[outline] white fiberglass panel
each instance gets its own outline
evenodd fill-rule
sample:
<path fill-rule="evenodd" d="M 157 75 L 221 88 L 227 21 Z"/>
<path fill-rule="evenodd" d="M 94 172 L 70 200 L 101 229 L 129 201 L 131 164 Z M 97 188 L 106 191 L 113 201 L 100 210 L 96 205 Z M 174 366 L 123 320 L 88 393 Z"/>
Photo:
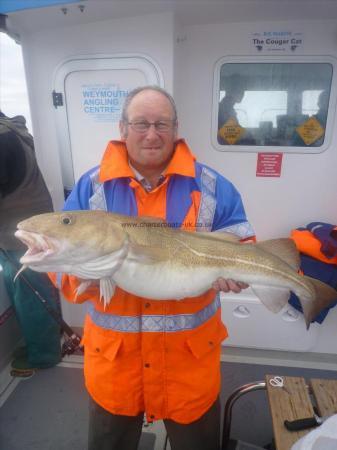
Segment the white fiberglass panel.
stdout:
<path fill-rule="evenodd" d="M 65 62 L 57 68 L 54 85 L 54 92 L 62 95 L 62 104 L 55 106 L 63 182 L 65 189 L 69 190 L 82 174 L 99 163 L 109 140 L 119 138 L 119 121 L 124 101 L 128 92 L 136 87 L 151 84 L 163 86 L 161 73 L 156 64 L 148 58 L 141 55 L 135 56 L 124 55 L 102 56 L 92 56 L 80 57 Z"/>
<path fill-rule="evenodd" d="M 298 352 L 303 352 L 314 351 L 315 345 L 320 333 L 320 326 L 316 323 L 311 324 L 307 331 L 303 315 L 288 304 L 277 314 L 272 313 L 262 304 L 258 298 L 248 292 L 239 294 L 221 294 L 222 321 L 228 329 L 229 336 L 223 343 L 224 346 L 229 346 L 261 349 L 270 350 L 278 350 Z"/>

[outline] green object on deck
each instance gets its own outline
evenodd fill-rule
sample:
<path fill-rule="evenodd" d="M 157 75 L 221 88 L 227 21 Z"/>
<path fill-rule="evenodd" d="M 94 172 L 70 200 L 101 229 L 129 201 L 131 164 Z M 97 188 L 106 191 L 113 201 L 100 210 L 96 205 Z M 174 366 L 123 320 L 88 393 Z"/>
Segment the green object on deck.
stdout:
<path fill-rule="evenodd" d="M 14 283 L 13 281 L 17 271 L 11 261 L 14 261 L 20 266 L 19 259 L 22 253 L 14 251 L 7 251 L 10 261 L 6 257 L 4 253 L 0 251 L 0 263 L 3 268 L 4 279 L 6 288 L 10 299 L 14 308 L 27 348 L 27 361 L 30 368 L 45 368 L 55 366 L 61 359 L 60 332 L 60 327 L 47 311 L 43 305 L 36 296 L 33 290 L 28 287 L 19 276 Z M 57 311 L 59 310 L 59 295 L 57 290 L 53 285 L 46 274 L 38 273 L 27 269 L 24 273 L 25 278 L 29 281 L 36 291 L 40 293 L 47 301 L 50 306 Z"/>

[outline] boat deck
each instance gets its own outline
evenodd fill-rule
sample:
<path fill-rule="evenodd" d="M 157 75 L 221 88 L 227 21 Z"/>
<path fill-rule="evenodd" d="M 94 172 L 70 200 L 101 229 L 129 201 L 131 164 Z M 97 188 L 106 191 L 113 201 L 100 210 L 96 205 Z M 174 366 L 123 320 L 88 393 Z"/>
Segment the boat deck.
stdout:
<path fill-rule="evenodd" d="M 12 379 L 0 397 L 0 449 L 5 450 L 74 450 L 82 450 L 86 448 L 88 411 L 88 397 L 84 385 L 82 366 L 82 357 L 69 357 L 55 368 L 37 371 L 30 379 Z M 234 406 L 230 438 L 258 446 L 259 448 L 268 447 L 273 439 L 272 424 L 266 391 L 257 391 L 242 397 Z M 337 379 L 337 372 L 333 370 L 321 370 L 306 368 L 236 362 L 222 362 L 222 389 L 221 396 L 222 404 L 236 388 L 244 384 L 264 379 L 266 373 L 287 376 L 301 376 L 307 379 L 316 378 Z M 160 421 L 152 425 L 144 426 L 139 450 L 164 450 L 166 434 L 162 422 Z M 242 448 L 255 448 L 247 446 Z"/>

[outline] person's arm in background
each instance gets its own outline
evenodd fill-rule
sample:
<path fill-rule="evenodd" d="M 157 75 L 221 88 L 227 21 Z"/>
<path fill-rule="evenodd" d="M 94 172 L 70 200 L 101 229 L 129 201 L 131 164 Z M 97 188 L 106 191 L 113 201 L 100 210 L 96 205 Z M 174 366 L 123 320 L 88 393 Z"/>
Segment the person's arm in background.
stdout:
<path fill-rule="evenodd" d="M 15 133 L 9 130 L 2 132 L 0 127 L 0 199 L 5 197 L 15 191 L 20 185 L 25 177 L 26 169 L 26 161 L 22 145 Z"/>

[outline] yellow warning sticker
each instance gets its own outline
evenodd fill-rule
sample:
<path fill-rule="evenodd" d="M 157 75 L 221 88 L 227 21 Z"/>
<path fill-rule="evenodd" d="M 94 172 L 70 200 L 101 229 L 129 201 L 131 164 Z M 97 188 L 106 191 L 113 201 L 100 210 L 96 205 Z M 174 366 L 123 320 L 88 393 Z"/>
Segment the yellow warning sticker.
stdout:
<path fill-rule="evenodd" d="M 296 128 L 297 133 L 298 133 L 306 145 L 310 145 L 315 142 L 324 135 L 325 131 L 325 130 L 321 125 L 319 121 L 314 117 L 311 117 L 302 124 Z"/>
<path fill-rule="evenodd" d="M 225 124 L 220 128 L 218 132 L 219 136 L 223 139 L 229 144 L 231 145 L 236 143 L 243 135 L 245 133 L 245 129 L 238 124 L 235 118 L 229 118 Z"/>

